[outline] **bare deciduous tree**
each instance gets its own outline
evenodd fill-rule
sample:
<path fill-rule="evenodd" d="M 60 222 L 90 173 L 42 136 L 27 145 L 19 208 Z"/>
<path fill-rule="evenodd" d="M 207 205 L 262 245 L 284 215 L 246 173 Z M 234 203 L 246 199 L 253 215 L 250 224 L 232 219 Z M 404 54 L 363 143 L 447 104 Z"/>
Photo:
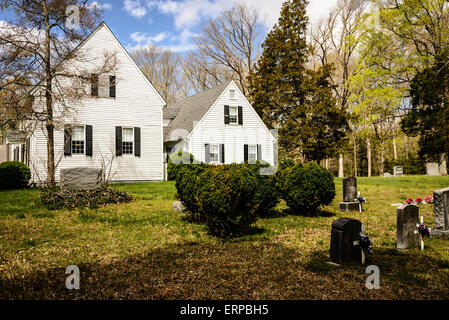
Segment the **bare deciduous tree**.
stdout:
<path fill-rule="evenodd" d="M 86 84 L 90 79 L 90 73 L 100 74 L 109 72 L 115 68 L 116 64 L 115 53 L 105 53 L 104 61 L 94 69 L 73 68 L 75 61 L 83 63 L 76 64 L 80 66 L 89 61 L 84 50 L 73 48 L 98 25 L 101 11 L 97 6 L 89 4 L 87 0 L 72 0 L 68 1 L 50 0 L 20 0 L 14 1 L 0 0 L 0 9 L 14 12 L 13 18 L 3 24 L 0 33 L 0 44 L 1 48 L 0 65 L 2 72 L 0 76 L 1 90 L 12 85 L 22 88 L 36 96 L 35 103 L 33 107 L 33 120 L 41 121 L 45 129 L 47 140 L 47 158 L 46 162 L 47 172 L 47 185 L 52 188 L 55 184 L 55 172 L 56 168 L 54 144 L 54 132 L 61 128 L 62 119 L 71 104 L 78 101 L 86 91 Z M 74 18 L 73 13 L 78 24 L 67 24 L 68 19 Z M 24 105 L 28 95 L 23 95 L 19 104 Z M 77 10 L 67 10 L 70 5 Z"/>
<path fill-rule="evenodd" d="M 186 97 L 185 83 L 181 73 L 182 69 L 182 60 L 181 56 L 167 49 L 159 48 L 151 44 L 146 47 L 137 49 L 132 52 L 131 55 L 134 60 L 157 90 L 168 104 L 172 103 L 178 99 Z"/>
<path fill-rule="evenodd" d="M 263 28 L 257 8 L 249 8 L 244 2 L 240 2 L 230 9 L 223 12 L 219 17 L 211 19 L 202 25 L 200 36 L 195 41 L 198 48 L 198 53 L 199 57 L 196 62 L 196 66 L 202 69 L 202 74 L 212 76 L 217 74 L 217 70 L 225 70 L 225 77 L 230 73 L 232 77 L 235 77 L 239 86 L 244 94 L 248 94 L 248 82 L 247 77 L 252 71 L 253 66 L 259 55 L 259 37 Z M 217 75 L 217 79 L 224 76 Z"/>

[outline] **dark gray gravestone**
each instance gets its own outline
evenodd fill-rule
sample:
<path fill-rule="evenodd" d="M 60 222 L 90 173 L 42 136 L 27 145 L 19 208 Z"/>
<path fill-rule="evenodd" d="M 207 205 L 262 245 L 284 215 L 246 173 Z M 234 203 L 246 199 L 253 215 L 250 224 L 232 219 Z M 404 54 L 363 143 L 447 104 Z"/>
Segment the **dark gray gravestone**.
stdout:
<path fill-rule="evenodd" d="M 396 211 L 397 221 L 397 249 L 419 248 L 419 236 L 416 225 L 418 224 L 419 220 L 419 208 L 415 205 L 410 204 L 408 205 L 402 205 L 398 207 Z"/>
<path fill-rule="evenodd" d="M 357 197 L 357 179 L 354 177 L 347 177 L 343 179 L 343 202 L 352 202 L 356 201 Z"/>
<path fill-rule="evenodd" d="M 445 188 L 443 189 L 437 190 L 433 192 L 434 198 L 434 227 L 432 230 L 432 236 L 443 238 L 449 238 L 449 188 Z"/>
<path fill-rule="evenodd" d="M 339 210 L 343 212 L 354 211 L 358 211 L 361 209 L 357 200 L 357 179 L 354 177 L 347 177 L 343 179 L 343 202 L 339 202 Z"/>
<path fill-rule="evenodd" d="M 353 219 L 343 217 L 336 220 L 332 223 L 330 252 L 330 258 L 333 263 L 341 264 L 347 262 L 360 262 L 362 258 L 361 246 L 353 242 L 360 240 L 360 235 L 362 224 L 360 221 Z"/>

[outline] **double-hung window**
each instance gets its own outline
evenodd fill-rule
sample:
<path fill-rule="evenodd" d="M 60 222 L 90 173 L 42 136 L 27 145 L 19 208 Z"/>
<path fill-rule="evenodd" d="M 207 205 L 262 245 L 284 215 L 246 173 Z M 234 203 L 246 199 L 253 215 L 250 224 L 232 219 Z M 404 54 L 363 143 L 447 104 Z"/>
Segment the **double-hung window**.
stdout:
<path fill-rule="evenodd" d="M 231 106 L 230 108 L 229 106 L 229 123 L 232 124 L 237 124 L 238 122 L 238 108 L 236 107 Z"/>
<path fill-rule="evenodd" d="M 122 128 L 122 150 L 123 154 L 133 154 L 134 142 L 134 128 L 124 128 L 126 127 Z"/>
<path fill-rule="evenodd" d="M 84 154 L 85 152 L 85 127 L 83 126 L 77 126 L 73 127 L 71 143 L 72 154 Z"/>
<path fill-rule="evenodd" d="M 210 147 L 210 162 L 214 163 L 218 163 L 220 162 L 219 153 L 219 145 L 217 144 L 211 144 Z"/>
<path fill-rule="evenodd" d="M 252 161 L 258 160 L 257 157 L 257 145 L 248 145 L 248 160 L 254 160 Z"/>

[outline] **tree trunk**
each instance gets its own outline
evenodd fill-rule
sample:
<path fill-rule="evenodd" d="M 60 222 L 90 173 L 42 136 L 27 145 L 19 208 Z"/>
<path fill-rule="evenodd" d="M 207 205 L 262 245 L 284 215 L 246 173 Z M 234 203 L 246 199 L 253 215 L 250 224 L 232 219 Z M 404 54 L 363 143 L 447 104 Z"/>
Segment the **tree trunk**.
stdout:
<path fill-rule="evenodd" d="M 379 170 L 380 176 L 383 176 L 384 170 L 384 156 L 385 152 L 384 141 L 381 141 L 381 154 L 380 165 Z"/>
<path fill-rule="evenodd" d="M 45 87 L 46 109 L 46 118 L 47 142 L 47 186 L 52 189 L 55 185 L 55 172 L 54 149 L 54 133 L 53 112 L 52 89 L 52 75 L 51 64 L 50 41 L 51 37 L 50 32 L 49 15 L 44 1 L 43 4 L 43 9 L 45 17 L 45 49 L 44 49 L 46 81 Z"/>
<path fill-rule="evenodd" d="M 365 141 L 367 141 L 367 152 L 368 168 L 368 177 L 371 177 L 372 175 L 371 157 L 371 149 L 370 140 L 369 138 Z"/>
<path fill-rule="evenodd" d="M 355 139 L 354 142 L 354 176 L 356 177 L 358 176 L 357 171 L 357 145 Z"/>
<path fill-rule="evenodd" d="M 330 160 L 331 159 L 327 158 L 325 160 L 325 167 L 328 171 L 329 170 L 330 164 Z"/>
<path fill-rule="evenodd" d="M 442 153 L 441 155 L 440 166 L 441 170 L 440 170 L 442 175 L 447 175 L 447 168 L 446 153 Z"/>
<path fill-rule="evenodd" d="M 393 141 L 393 146 L 394 156 L 394 160 L 397 160 L 398 158 L 397 153 L 397 149 L 396 136 L 394 132 Z"/>
<path fill-rule="evenodd" d="M 343 154 L 340 154 L 339 159 L 339 177 L 344 177 L 344 163 Z"/>

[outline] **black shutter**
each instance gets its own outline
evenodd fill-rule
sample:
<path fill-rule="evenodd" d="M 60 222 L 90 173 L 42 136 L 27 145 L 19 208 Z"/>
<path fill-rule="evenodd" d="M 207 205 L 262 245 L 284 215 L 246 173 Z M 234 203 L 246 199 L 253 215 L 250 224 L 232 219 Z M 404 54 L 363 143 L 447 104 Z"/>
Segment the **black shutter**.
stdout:
<path fill-rule="evenodd" d="M 141 131 L 140 127 L 135 127 L 134 130 L 134 145 L 135 143 L 134 150 L 134 155 L 140 157 L 141 155 Z"/>
<path fill-rule="evenodd" d="M 94 74 L 91 74 L 91 96 L 95 96 L 98 97 L 98 82 L 99 80 L 98 75 Z"/>
<path fill-rule="evenodd" d="M 225 151 L 224 144 L 220 144 L 221 161 L 221 163 L 225 163 Z"/>
<path fill-rule="evenodd" d="M 210 162 L 210 146 L 209 144 L 205 144 L 205 162 L 208 163 Z"/>
<path fill-rule="evenodd" d="M 116 126 L 116 156 L 121 156 L 122 154 L 122 127 L 120 126 Z"/>
<path fill-rule="evenodd" d="M 262 161 L 262 149 L 260 144 L 258 144 L 257 147 L 257 159 L 258 161 Z"/>
<path fill-rule="evenodd" d="M 246 143 L 244 146 L 244 160 L 245 162 L 248 161 L 248 146 Z"/>
<path fill-rule="evenodd" d="M 69 125 L 65 125 L 64 128 L 64 155 L 71 155 L 71 139 L 72 137 L 71 128 Z"/>
<path fill-rule="evenodd" d="M 243 109 L 240 105 L 238 108 L 238 123 L 239 125 L 243 125 Z"/>
<path fill-rule="evenodd" d="M 225 124 L 229 124 L 230 123 L 229 118 L 229 107 L 230 106 L 226 105 L 224 107 L 224 122 Z"/>
<path fill-rule="evenodd" d="M 86 132 L 86 156 L 92 156 L 92 134 L 92 127 L 91 125 L 87 125 L 85 126 Z"/>
<path fill-rule="evenodd" d="M 109 79 L 109 96 L 115 98 L 116 96 L 116 77 L 114 76 L 110 76 Z"/>

